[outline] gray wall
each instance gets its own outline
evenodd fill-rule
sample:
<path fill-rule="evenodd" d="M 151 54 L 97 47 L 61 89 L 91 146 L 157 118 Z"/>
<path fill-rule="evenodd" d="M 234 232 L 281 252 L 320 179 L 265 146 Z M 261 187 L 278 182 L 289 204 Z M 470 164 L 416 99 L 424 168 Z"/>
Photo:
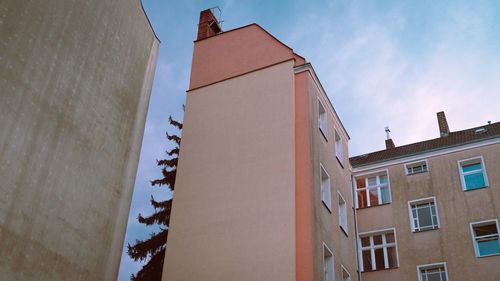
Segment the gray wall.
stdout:
<path fill-rule="evenodd" d="M 57 0 L 45 1 L 8 0 L 0 2 L 0 276 L 2 281 L 15 280 L 116 280 L 144 128 L 146 114 L 155 66 L 158 43 L 138 0 L 107 1 L 97 0 Z"/>

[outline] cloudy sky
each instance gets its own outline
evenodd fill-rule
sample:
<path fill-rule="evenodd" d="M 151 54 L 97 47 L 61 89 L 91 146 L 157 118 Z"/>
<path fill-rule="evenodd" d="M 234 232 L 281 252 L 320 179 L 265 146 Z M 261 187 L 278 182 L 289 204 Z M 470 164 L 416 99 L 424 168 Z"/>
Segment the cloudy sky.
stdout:
<path fill-rule="evenodd" d="M 223 1 L 183 1 L 141 0 L 158 37 L 162 40 L 147 121 L 125 243 L 131 243 L 136 239 L 143 239 L 156 229 L 137 224 L 136 218 L 139 213 L 146 215 L 152 212 L 149 200 L 151 194 L 160 199 L 170 196 L 163 189 L 151 188 L 149 181 L 161 176 L 159 168 L 155 166 L 155 160 L 164 158 L 164 152 L 169 146 L 165 139 L 165 132 L 171 129 L 167 122 L 169 115 L 182 120 L 182 106 L 188 85 L 193 43 L 196 34 L 199 12 L 203 9 L 220 6 L 223 31 L 251 23 L 257 23 L 311 62 L 351 137 L 349 147 L 351 156 L 384 149 L 384 126 L 390 126 L 392 136 L 397 146 L 439 136 L 435 112 L 445 110 L 451 131 L 483 125 L 488 121 L 500 122 L 500 1 L 364 1 L 358 0 L 326 1 Z M 123 254 L 119 280 L 124 281 L 141 267 Z"/>

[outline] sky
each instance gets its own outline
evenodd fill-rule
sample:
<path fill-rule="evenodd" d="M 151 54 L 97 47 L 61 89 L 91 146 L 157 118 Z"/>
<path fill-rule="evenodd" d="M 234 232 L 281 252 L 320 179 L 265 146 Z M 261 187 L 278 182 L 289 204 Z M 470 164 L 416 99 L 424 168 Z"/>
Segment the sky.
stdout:
<path fill-rule="evenodd" d="M 151 194 L 157 199 L 165 199 L 171 196 L 164 188 L 151 188 L 150 180 L 162 177 L 160 170 L 155 164 L 157 159 L 165 159 L 165 151 L 172 146 L 166 141 L 165 131 L 175 132 L 167 122 L 169 114 L 175 119 L 182 120 L 183 114 L 182 108 L 188 86 L 192 53 L 200 11 L 217 5 L 223 13 L 219 15 L 223 31 L 256 22 L 312 64 L 327 93 L 350 136 L 349 155 L 353 156 L 384 149 L 385 126 L 389 126 L 396 146 L 439 137 L 436 112 L 445 111 L 451 132 L 500 121 L 500 1 L 383 1 L 379 0 L 305 1 L 294 0 L 242 1 L 225 0 L 215 1 L 184 1 L 142 0 L 146 12 L 161 43 L 146 124 L 140 160 L 128 223 L 125 244 L 145 238 L 157 229 L 139 224 L 136 219 L 139 213 L 149 215 L 153 210 L 149 202 Z M 129 259 L 124 248 L 118 280 L 125 281 L 142 266 Z"/>

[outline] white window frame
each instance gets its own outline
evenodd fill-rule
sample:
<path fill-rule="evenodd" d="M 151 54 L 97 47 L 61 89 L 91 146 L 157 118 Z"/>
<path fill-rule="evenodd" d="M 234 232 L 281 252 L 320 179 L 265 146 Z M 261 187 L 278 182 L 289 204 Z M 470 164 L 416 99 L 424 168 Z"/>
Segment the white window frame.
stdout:
<path fill-rule="evenodd" d="M 466 159 L 459 160 L 457 161 L 459 173 L 463 191 L 470 191 L 489 187 L 489 183 L 487 173 L 483 156 L 481 155 L 482 156 L 478 156 Z M 463 172 L 462 163 L 466 162 L 470 162 L 464 164 L 468 164 L 471 162 L 476 162 L 476 160 L 480 160 L 481 168 L 483 175 L 485 183 L 485 186 L 483 187 L 472 189 L 467 189 L 464 176 L 474 172 L 467 172 L 465 173 Z"/>
<path fill-rule="evenodd" d="M 359 209 L 358 194 L 359 191 L 366 190 L 367 202 L 367 206 L 362 208 L 362 209 L 366 208 L 371 207 L 371 203 L 369 195 L 369 189 L 377 189 L 378 202 L 378 206 L 386 204 L 392 204 L 392 195 L 391 188 L 390 177 L 388 169 L 384 169 L 386 170 L 381 170 L 368 173 L 360 174 L 354 176 L 354 190 L 356 193 L 355 195 L 356 209 Z M 386 186 L 380 184 L 380 175 L 387 175 L 387 186 L 389 190 L 389 202 L 383 203 L 382 204 L 381 187 Z M 357 177 L 365 177 L 365 188 L 357 189 Z M 368 187 L 368 177 L 372 177 L 376 176 L 377 185 Z"/>
<path fill-rule="evenodd" d="M 485 257 L 494 256 L 500 255 L 500 253 L 485 255 L 479 255 L 479 251 L 474 230 L 474 226 L 479 225 L 483 225 L 494 222 L 496 224 L 497 230 L 497 235 L 499 238 L 499 242 L 500 240 L 500 229 L 498 219 L 488 219 L 490 220 L 485 220 L 481 221 L 471 222 L 470 225 L 471 235 L 476 258 L 481 258 Z"/>
<path fill-rule="evenodd" d="M 417 174 L 426 173 L 429 171 L 429 167 L 428 162 L 425 158 L 424 160 L 422 160 L 406 163 L 404 164 L 405 174 L 406 175 L 413 175 Z M 420 163 L 425 164 L 426 168 L 426 169 L 419 172 L 414 172 L 410 173 L 408 172 L 408 168 L 414 166 L 420 166 L 416 164 L 422 164 Z"/>
<path fill-rule="evenodd" d="M 342 273 L 346 272 L 349 277 L 348 277 L 347 281 L 351 281 L 351 276 L 349 271 L 341 264 L 341 275 L 342 281 L 346 281 L 343 278 L 343 277 L 344 274 Z"/>
<path fill-rule="evenodd" d="M 426 198 L 422 198 L 414 200 L 408 201 L 408 207 L 409 215 L 411 230 L 413 233 L 425 231 L 430 230 L 435 230 L 440 228 L 440 223 L 439 214 L 436 197 L 428 197 Z M 417 214 L 417 218 L 414 218 L 413 215 L 412 208 L 414 205 L 418 205 L 423 204 L 430 203 L 433 202 L 435 211 L 436 212 L 437 228 L 426 229 L 422 230 L 420 227 L 420 223 L 418 220 L 418 212 Z M 415 228 L 414 221 L 416 219 L 417 219 L 417 224 L 418 222 L 419 228 L 417 229 Z M 432 212 L 431 215 L 432 217 Z"/>
<path fill-rule="evenodd" d="M 344 154 L 344 146 L 343 144 L 344 142 L 341 135 L 340 135 L 336 129 L 334 129 L 334 133 L 335 149 L 335 153 L 336 157 L 340 162 L 343 166 Z"/>
<path fill-rule="evenodd" d="M 418 281 L 423 281 L 422 274 L 421 270 L 431 269 L 439 267 L 444 267 L 445 271 L 446 281 L 449 281 L 447 266 L 446 262 L 439 262 L 441 263 L 436 263 L 420 265 L 417 265 L 417 271 Z"/>
<path fill-rule="evenodd" d="M 325 139 L 326 140 L 328 141 L 328 116 L 326 108 L 323 104 L 319 98 L 318 99 L 318 108 L 317 106 L 318 112 L 318 127 L 321 133 Z M 321 110 L 322 108 L 322 112 Z"/>
<path fill-rule="evenodd" d="M 394 246 L 396 253 L 396 263 L 397 263 L 395 268 L 399 268 L 400 261 L 399 260 L 399 256 L 396 228 L 390 228 L 360 233 L 358 235 L 358 253 L 360 269 L 360 272 L 365 272 L 364 268 L 362 252 L 365 250 L 370 249 L 371 257 L 372 269 L 370 271 L 378 271 L 373 269 L 374 265 L 376 269 L 375 253 L 375 249 L 383 248 L 384 257 L 384 265 L 385 269 L 389 269 L 389 266 L 387 248 Z M 382 244 L 376 246 L 374 245 L 373 236 L 382 234 Z M 391 232 L 391 230 L 394 234 L 394 243 L 387 243 L 385 234 Z M 370 237 L 370 246 L 366 247 L 367 246 L 363 247 L 361 241 L 361 237 Z"/>
<path fill-rule="evenodd" d="M 332 193 L 331 182 L 331 178 L 322 163 L 320 163 L 320 190 L 321 200 L 330 213 L 332 212 Z M 323 182 L 323 172 L 325 173 L 328 178 L 328 186 L 326 191 Z M 327 194 L 324 193 L 326 192 Z"/>
<path fill-rule="evenodd" d="M 338 195 L 339 216 L 339 225 L 347 237 L 349 233 L 348 226 L 348 217 L 347 213 L 348 207 L 347 202 L 339 191 L 337 191 Z M 341 204 L 342 201 L 343 203 L 343 210 L 345 211 L 342 211 Z M 344 215 L 344 224 L 341 222 L 343 222 L 342 218 Z"/>
<path fill-rule="evenodd" d="M 333 253 L 330 249 L 326 244 L 325 242 L 322 243 L 323 247 L 323 258 L 322 256 L 323 262 L 323 277 L 324 281 L 335 281 L 335 262 Z M 331 274 L 331 280 L 328 280 L 327 277 L 327 266 L 329 266 L 329 264 L 326 264 L 331 260 L 330 266 Z M 325 257 L 325 250 L 328 251 L 330 260 L 326 260 Z"/>

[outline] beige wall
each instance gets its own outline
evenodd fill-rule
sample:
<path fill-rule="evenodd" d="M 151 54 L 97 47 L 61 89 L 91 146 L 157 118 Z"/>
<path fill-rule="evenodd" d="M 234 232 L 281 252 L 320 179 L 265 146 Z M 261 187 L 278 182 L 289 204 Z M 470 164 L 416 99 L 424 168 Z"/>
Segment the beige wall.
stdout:
<path fill-rule="evenodd" d="M 0 1 L 0 254 L 0 277 L 1 281 L 20 280 L 116 280 L 142 139 L 151 86 L 155 67 L 158 43 L 138 0 L 114 2 L 96 0 L 86 1 L 70 0 L 38 1 Z"/>
<path fill-rule="evenodd" d="M 353 281 L 358 279 L 357 277 L 354 218 L 352 198 L 350 166 L 348 162 L 348 137 L 342 128 L 340 122 L 334 113 L 327 98 L 313 78 L 313 74 L 308 71 L 308 89 L 309 119 L 312 124 L 310 133 L 312 140 L 312 165 L 313 169 L 311 186 L 313 213 L 313 249 L 315 280 L 323 280 L 323 242 L 332 250 L 334 257 L 335 280 L 341 280 L 341 264 L 348 270 Z M 320 177 L 320 161 L 329 175 L 332 189 L 332 207 L 330 212 L 321 201 Z M 338 191 L 347 203 L 348 223 L 348 235 L 344 234 L 339 225 Z M 318 118 L 318 99 L 321 101 L 327 112 L 328 122 L 328 131 L 325 139 L 319 129 Z M 334 128 L 342 135 L 344 146 L 344 157 L 342 166 L 335 156 Z"/>
<path fill-rule="evenodd" d="M 226 280 L 295 280 L 295 235 L 294 116 L 294 106 L 293 59 L 274 66 L 188 92 L 181 150 L 167 251 L 164 266 L 163 280 L 174 281 L 211 280 L 215 281 Z"/>
<path fill-rule="evenodd" d="M 417 280 L 416 265 L 440 262 L 447 262 L 449 280 L 454 281 L 466 281 L 470 280 L 495 281 L 500 280 L 500 256 L 476 258 L 474 251 L 469 224 L 471 222 L 496 218 L 500 218 L 500 145 L 499 143 L 457 152 L 451 152 L 444 155 L 427 157 L 429 172 L 406 176 L 404 170 L 404 163 L 392 165 L 388 167 L 389 172 L 393 202 L 388 205 L 358 210 L 358 224 L 361 231 L 383 229 L 390 225 L 396 227 L 400 265 L 399 269 L 387 270 L 379 272 L 362 274 L 364 280 L 376 280 L 381 277 L 385 280 Z M 440 222 L 440 229 L 416 233 L 411 232 L 407 201 L 436 196 Z M 457 161 L 481 155 L 484 157 L 488 177 L 490 185 L 488 188 L 464 192 L 461 185 Z M 357 168 L 355 174 L 364 173 L 361 168 Z"/>

